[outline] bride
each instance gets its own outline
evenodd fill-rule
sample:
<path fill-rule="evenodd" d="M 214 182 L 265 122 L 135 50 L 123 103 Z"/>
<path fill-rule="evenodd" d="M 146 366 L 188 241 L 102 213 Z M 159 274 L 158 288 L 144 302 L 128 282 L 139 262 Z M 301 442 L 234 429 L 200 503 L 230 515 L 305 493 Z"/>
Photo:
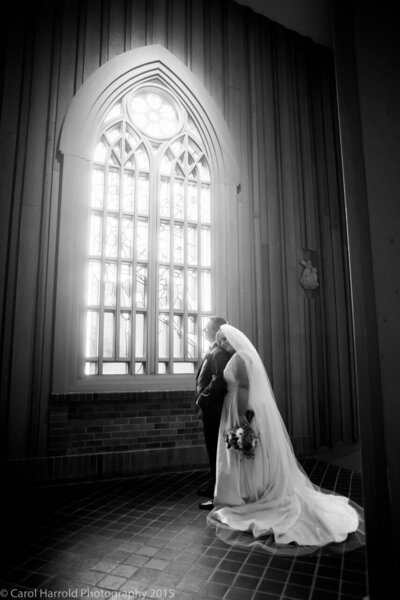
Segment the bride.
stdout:
<path fill-rule="evenodd" d="M 221 347 L 232 355 L 224 371 L 228 389 L 224 402 L 220 425 L 217 455 L 217 468 L 214 498 L 214 508 L 207 517 L 208 523 L 216 527 L 217 533 L 224 541 L 240 545 L 261 547 L 270 552 L 283 554 L 309 552 L 333 542 L 338 543 L 348 539 L 352 548 L 362 544 L 362 509 L 344 497 L 322 489 L 312 484 L 295 457 L 289 437 L 275 401 L 274 395 L 265 369 L 260 357 L 249 339 L 240 330 L 226 324 L 221 326 L 216 338 Z M 227 432 L 244 423 L 248 426 L 249 421 L 255 435 L 253 455 L 250 459 L 227 443 Z"/>

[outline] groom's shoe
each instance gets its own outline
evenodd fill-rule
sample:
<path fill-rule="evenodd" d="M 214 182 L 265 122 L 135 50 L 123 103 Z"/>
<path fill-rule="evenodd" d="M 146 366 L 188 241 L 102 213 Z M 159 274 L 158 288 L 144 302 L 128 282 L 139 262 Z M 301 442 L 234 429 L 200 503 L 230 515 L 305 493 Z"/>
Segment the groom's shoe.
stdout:
<path fill-rule="evenodd" d="M 213 503 L 213 499 L 209 499 L 204 501 L 199 504 L 199 508 L 203 510 L 212 510 L 214 506 Z"/>
<path fill-rule="evenodd" d="M 206 497 L 208 497 L 213 496 L 214 490 L 214 486 L 209 484 L 208 484 L 206 485 L 205 485 L 196 490 L 196 493 L 201 496 Z"/>

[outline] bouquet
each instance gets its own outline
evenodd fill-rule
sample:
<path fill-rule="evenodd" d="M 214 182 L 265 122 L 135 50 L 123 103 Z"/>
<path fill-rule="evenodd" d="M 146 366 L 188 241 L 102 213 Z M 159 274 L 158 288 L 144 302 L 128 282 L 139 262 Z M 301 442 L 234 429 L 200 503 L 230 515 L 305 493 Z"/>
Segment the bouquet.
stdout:
<path fill-rule="evenodd" d="M 254 450 L 256 446 L 259 435 L 256 434 L 250 425 L 250 422 L 254 414 L 251 410 L 246 412 L 247 421 L 243 421 L 238 425 L 225 432 L 225 439 L 228 449 L 232 448 L 241 452 L 244 457 L 249 458 L 254 458 Z"/>

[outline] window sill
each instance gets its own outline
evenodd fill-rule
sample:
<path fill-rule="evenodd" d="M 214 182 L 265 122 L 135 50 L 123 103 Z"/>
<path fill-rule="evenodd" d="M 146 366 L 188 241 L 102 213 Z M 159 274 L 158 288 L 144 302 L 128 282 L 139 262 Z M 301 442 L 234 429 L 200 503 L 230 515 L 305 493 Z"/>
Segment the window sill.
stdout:
<path fill-rule="evenodd" d="M 146 375 L 124 376 L 109 376 L 100 375 L 86 376 L 63 386 L 59 386 L 55 385 L 51 393 L 86 392 L 114 392 L 171 391 L 186 391 L 195 390 L 195 374 L 178 374 L 174 375 Z"/>

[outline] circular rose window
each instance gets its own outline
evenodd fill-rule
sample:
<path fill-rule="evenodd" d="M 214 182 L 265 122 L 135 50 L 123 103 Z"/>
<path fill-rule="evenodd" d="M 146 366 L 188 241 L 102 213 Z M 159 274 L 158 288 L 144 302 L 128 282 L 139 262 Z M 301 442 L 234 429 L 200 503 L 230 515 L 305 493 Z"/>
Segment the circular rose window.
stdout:
<path fill-rule="evenodd" d="M 167 93 L 157 88 L 143 88 L 132 95 L 128 103 L 128 109 L 131 120 L 143 133 L 152 138 L 159 139 L 166 139 L 171 137 L 178 131 L 180 124 L 180 116 L 177 104 Z"/>

